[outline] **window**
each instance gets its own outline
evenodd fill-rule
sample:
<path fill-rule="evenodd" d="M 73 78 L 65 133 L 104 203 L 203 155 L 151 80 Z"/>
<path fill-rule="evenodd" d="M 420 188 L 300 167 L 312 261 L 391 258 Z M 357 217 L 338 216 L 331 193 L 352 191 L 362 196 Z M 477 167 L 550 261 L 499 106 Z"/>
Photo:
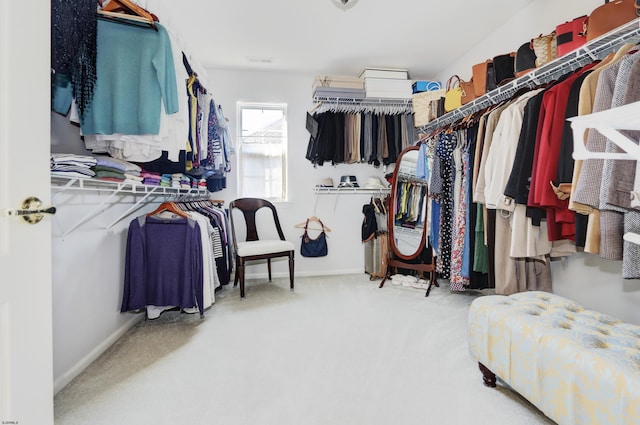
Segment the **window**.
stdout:
<path fill-rule="evenodd" d="M 287 135 L 286 104 L 258 104 L 238 103 L 239 142 L 238 163 L 238 173 L 239 193 L 244 197 L 260 197 L 275 201 L 286 201 L 286 161 Z"/>

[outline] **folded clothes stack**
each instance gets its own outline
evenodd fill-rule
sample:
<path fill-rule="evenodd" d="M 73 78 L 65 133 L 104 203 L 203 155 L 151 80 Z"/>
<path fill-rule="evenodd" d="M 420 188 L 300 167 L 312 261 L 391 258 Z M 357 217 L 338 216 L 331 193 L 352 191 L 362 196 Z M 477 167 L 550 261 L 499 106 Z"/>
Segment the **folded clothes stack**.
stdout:
<path fill-rule="evenodd" d="M 68 177 L 91 178 L 95 176 L 95 171 L 91 170 L 96 164 L 96 158 L 92 156 L 86 155 L 66 154 L 54 153 L 50 155 L 50 162 L 51 174 L 54 175 Z"/>
<path fill-rule="evenodd" d="M 148 185 L 158 186 L 160 183 L 161 179 L 161 175 L 158 173 L 154 173 L 146 171 L 142 171 L 141 174 L 142 179 L 143 177 L 143 184 Z"/>

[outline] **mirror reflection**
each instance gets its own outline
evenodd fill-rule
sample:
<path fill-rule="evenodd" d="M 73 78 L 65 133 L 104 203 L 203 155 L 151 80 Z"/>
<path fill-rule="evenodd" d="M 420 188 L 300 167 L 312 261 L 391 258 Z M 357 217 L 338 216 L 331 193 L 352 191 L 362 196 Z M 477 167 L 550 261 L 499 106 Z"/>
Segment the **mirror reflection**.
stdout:
<path fill-rule="evenodd" d="M 397 254 L 407 257 L 414 257 L 420 254 L 424 244 L 425 236 L 427 181 L 419 176 L 418 169 L 419 150 L 416 148 L 405 151 L 400 157 L 396 166 L 396 173 L 393 191 L 393 227 L 392 236 Z"/>

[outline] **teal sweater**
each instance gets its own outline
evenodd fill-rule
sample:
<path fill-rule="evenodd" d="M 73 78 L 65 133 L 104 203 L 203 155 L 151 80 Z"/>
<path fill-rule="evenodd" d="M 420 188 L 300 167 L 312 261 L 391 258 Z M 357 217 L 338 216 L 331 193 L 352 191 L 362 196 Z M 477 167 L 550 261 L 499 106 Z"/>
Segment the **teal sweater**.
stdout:
<path fill-rule="evenodd" d="M 168 115 L 178 112 L 177 87 L 171 43 L 166 31 L 160 24 L 157 32 L 152 29 L 102 20 L 98 20 L 97 45 L 97 78 L 92 103 L 81 119 L 81 127 L 84 134 L 159 134 L 161 107 L 163 107 Z"/>

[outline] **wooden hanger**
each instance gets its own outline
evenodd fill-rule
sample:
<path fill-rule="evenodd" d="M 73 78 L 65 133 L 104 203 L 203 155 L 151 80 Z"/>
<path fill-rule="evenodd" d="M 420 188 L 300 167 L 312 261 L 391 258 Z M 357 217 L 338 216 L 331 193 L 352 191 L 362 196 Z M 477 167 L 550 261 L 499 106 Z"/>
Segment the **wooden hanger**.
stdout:
<path fill-rule="evenodd" d="M 182 210 L 173 202 L 164 202 L 159 205 L 157 209 L 147 214 L 148 218 L 150 216 L 156 215 L 160 213 L 165 211 L 173 213 L 183 218 L 189 218 L 188 214 Z"/>
<path fill-rule="evenodd" d="M 323 224 L 319 218 L 315 216 L 311 216 L 313 217 L 310 217 L 305 221 L 297 224 L 293 227 L 300 228 L 305 228 L 307 225 L 307 229 L 323 231 L 327 232 L 331 232 L 330 228 Z M 322 228 L 320 229 L 312 227 L 308 227 L 307 224 L 307 220 L 310 224 L 312 222 L 316 222 L 320 224 Z"/>
<path fill-rule="evenodd" d="M 147 24 L 156 30 L 157 30 L 155 23 L 158 19 L 157 17 L 130 0 L 111 0 L 104 6 L 98 9 L 98 14 L 110 18 L 121 19 L 125 19 Z"/>

